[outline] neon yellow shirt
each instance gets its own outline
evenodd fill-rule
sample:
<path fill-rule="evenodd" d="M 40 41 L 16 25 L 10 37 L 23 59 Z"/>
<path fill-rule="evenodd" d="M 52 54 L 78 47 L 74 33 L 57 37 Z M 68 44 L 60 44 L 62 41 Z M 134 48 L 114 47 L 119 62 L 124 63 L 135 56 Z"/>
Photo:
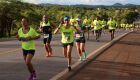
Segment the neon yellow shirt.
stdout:
<path fill-rule="evenodd" d="M 70 24 L 73 25 L 75 24 L 75 19 L 70 19 Z"/>
<path fill-rule="evenodd" d="M 18 31 L 19 38 L 20 37 L 24 37 L 25 38 L 30 36 L 31 37 L 35 37 L 40 35 L 32 28 L 30 28 L 29 32 L 25 34 L 23 32 L 21 27 Z M 28 41 L 22 41 L 21 43 L 22 49 L 29 50 L 35 50 L 35 42 L 32 40 Z"/>
<path fill-rule="evenodd" d="M 109 29 L 116 29 L 116 21 L 114 20 L 109 20 L 107 24 L 109 25 Z"/>
<path fill-rule="evenodd" d="M 63 25 L 60 29 L 60 31 L 62 35 L 62 37 L 61 42 L 64 43 L 70 43 L 74 42 L 74 32 L 76 31 L 73 26 L 70 26 L 70 28 L 66 29 Z"/>
<path fill-rule="evenodd" d="M 84 25 L 90 25 L 91 22 L 90 19 L 84 19 L 83 22 Z"/>
<path fill-rule="evenodd" d="M 102 27 L 103 29 L 106 25 L 106 21 L 103 20 L 102 23 Z"/>
<path fill-rule="evenodd" d="M 94 26 L 94 30 L 98 30 L 102 28 L 102 24 L 101 26 L 102 22 L 100 20 L 98 21 L 99 20 L 94 20 L 93 23 Z"/>
<path fill-rule="evenodd" d="M 43 22 L 40 22 L 40 24 L 42 27 L 47 26 L 51 26 L 49 20 L 47 23 Z"/>

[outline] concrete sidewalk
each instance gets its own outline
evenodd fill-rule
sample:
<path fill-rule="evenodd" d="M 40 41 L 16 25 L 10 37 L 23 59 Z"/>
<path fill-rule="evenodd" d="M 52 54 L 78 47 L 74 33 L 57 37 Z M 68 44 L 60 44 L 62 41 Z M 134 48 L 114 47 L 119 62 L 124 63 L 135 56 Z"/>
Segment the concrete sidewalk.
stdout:
<path fill-rule="evenodd" d="M 89 60 L 83 62 L 70 72 L 64 75 L 57 80 L 140 80 L 140 31 L 135 31 L 130 33 L 124 37 L 122 38 L 110 47 L 105 50 L 95 57 L 93 57 L 93 54 L 90 58 L 89 56 Z"/>

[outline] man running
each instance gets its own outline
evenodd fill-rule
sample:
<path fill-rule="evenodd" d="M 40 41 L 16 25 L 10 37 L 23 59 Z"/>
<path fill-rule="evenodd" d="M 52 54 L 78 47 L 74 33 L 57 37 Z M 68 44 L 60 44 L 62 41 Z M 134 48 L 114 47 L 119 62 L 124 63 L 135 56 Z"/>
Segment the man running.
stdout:
<path fill-rule="evenodd" d="M 42 33 L 43 31 L 44 41 L 43 39 L 45 50 L 46 48 L 47 54 L 46 52 L 46 57 L 48 57 L 52 56 L 52 49 L 50 43 L 51 43 L 52 35 L 52 29 L 55 28 L 54 24 L 52 24 L 49 20 L 47 15 L 43 15 L 42 21 L 40 23 L 40 29 Z"/>

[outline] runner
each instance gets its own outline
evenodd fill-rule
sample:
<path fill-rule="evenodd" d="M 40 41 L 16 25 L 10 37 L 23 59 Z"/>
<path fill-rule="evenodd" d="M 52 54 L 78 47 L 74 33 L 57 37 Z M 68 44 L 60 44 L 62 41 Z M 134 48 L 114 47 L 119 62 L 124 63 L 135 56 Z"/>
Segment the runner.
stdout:
<path fill-rule="evenodd" d="M 87 29 L 88 30 L 87 33 L 88 31 L 87 40 L 89 40 L 89 32 L 91 25 L 90 27 L 91 21 L 88 17 L 89 16 L 85 16 L 85 19 L 83 20 L 83 24 Z"/>
<path fill-rule="evenodd" d="M 24 59 L 27 67 L 30 73 L 30 78 L 29 76 L 28 80 L 35 80 L 36 78 L 36 74 L 35 69 L 34 69 L 32 64 L 31 61 L 35 53 L 35 44 L 34 40 L 39 38 L 40 36 L 34 29 L 29 26 L 28 21 L 27 19 L 23 18 L 21 22 L 22 26 L 23 27 L 19 29 L 18 32 L 17 38 L 21 41 L 21 44 L 23 52 Z"/>
<path fill-rule="evenodd" d="M 76 29 L 76 27 L 70 25 L 69 21 L 69 17 L 67 16 L 65 17 L 64 18 L 64 24 L 59 25 L 58 29 L 57 27 L 56 30 L 54 32 L 55 35 L 59 30 L 61 33 L 62 37 L 61 41 L 63 46 L 63 53 L 66 58 L 67 58 L 68 64 L 68 71 L 71 71 L 71 54 L 74 40 L 74 32 L 79 30 Z"/>
<path fill-rule="evenodd" d="M 98 42 L 101 35 L 102 22 L 100 20 L 98 16 L 95 18 L 97 19 L 93 21 L 91 25 L 93 26 L 96 37 L 96 41 Z"/>
<path fill-rule="evenodd" d="M 43 39 L 45 50 L 46 48 L 47 53 L 45 54 L 47 58 L 48 57 L 52 56 L 52 49 L 50 43 L 51 43 L 52 35 L 52 29 L 55 28 L 54 24 L 52 24 L 49 20 L 47 15 L 43 15 L 42 21 L 40 23 L 40 29 L 42 33 L 43 31 L 44 41 Z"/>
<path fill-rule="evenodd" d="M 73 25 L 75 24 L 75 20 L 73 14 L 70 19 L 70 24 Z"/>
<path fill-rule="evenodd" d="M 103 18 L 102 23 L 102 28 L 101 35 L 103 31 L 104 34 L 106 32 L 104 31 L 106 28 L 107 23 Z"/>
<path fill-rule="evenodd" d="M 83 60 L 83 57 L 82 57 L 84 53 L 84 60 L 87 56 L 86 52 L 85 52 L 85 42 L 87 41 L 85 40 L 85 31 L 86 31 L 86 27 L 82 25 L 81 20 L 80 18 L 78 18 L 76 19 L 76 26 L 79 31 L 80 31 L 75 33 L 76 38 L 75 39 L 76 40 L 76 47 L 77 47 L 77 51 L 78 51 L 79 55 L 80 58 L 79 61 L 82 61 Z M 79 33 L 80 32 L 80 33 Z"/>
<path fill-rule="evenodd" d="M 116 21 L 112 19 L 114 18 L 109 18 L 111 19 L 107 22 L 109 31 L 111 35 L 111 40 L 115 39 L 114 38 L 114 35 L 116 27 Z"/>

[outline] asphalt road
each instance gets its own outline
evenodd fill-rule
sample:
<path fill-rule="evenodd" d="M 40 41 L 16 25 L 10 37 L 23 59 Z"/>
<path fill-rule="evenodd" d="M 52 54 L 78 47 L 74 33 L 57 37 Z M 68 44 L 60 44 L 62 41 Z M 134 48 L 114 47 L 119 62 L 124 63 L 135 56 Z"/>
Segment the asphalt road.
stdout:
<path fill-rule="evenodd" d="M 51 43 L 53 49 L 53 53 L 54 53 L 52 57 L 50 57 L 46 58 L 44 52 L 45 54 L 45 48 L 44 50 L 42 39 L 37 40 L 36 43 L 36 53 L 32 61 L 33 64 L 37 72 L 37 74 L 38 80 L 48 80 L 62 71 L 67 68 L 67 62 L 65 58 L 63 56 L 61 48 L 62 50 L 62 48 L 60 40 L 60 34 L 58 34 L 53 36 L 53 39 Z M 29 74 L 23 60 L 21 47 L 20 46 L 20 42 L 17 40 L 14 40 L 10 41 L 6 41 L 0 42 L 0 80 L 25 80 L 28 76 Z M 86 43 L 86 52 L 89 54 L 103 45 L 110 41 L 110 35 L 108 31 L 105 31 L 102 35 L 100 42 L 96 42 L 95 39 L 95 35 L 94 37 L 91 33 L 90 36 L 90 41 L 89 39 Z M 78 53 L 77 53 L 75 45 L 74 45 L 72 53 L 72 62 L 73 64 L 78 61 Z M 117 30 L 116 33 L 115 37 L 119 36 L 129 31 Z"/>

